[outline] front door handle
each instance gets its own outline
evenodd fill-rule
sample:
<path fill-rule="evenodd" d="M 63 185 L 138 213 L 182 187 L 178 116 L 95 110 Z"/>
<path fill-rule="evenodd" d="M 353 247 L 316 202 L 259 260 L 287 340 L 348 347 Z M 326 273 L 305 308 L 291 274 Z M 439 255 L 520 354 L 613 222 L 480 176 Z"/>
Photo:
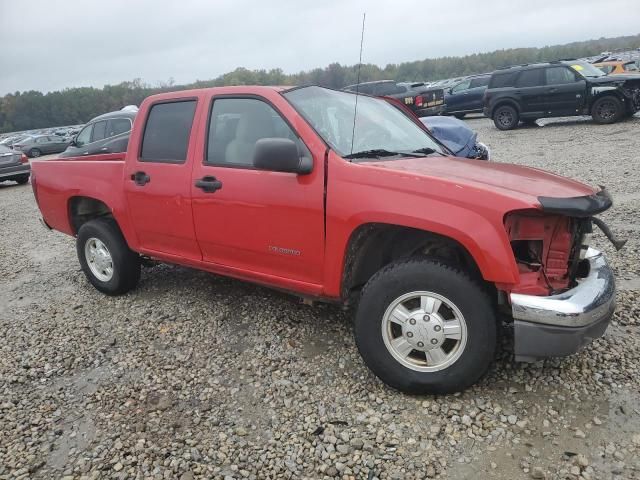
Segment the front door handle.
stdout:
<path fill-rule="evenodd" d="M 135 184 L 139 186 L 143 186 L 150 182 L 150 176 L 146 174 L 146 173 L 142 171 L 138 171 L 131 175 L 131 180 L 135 182 Z"/>
<path fill-rule="evenodd" d="M 206 176 L 201 179 L 195 181 L 195 187 L 202 189 L 206 193 L 213 193 L 218 190 L 222 188 L 222 183 L 213 176 Z"/>

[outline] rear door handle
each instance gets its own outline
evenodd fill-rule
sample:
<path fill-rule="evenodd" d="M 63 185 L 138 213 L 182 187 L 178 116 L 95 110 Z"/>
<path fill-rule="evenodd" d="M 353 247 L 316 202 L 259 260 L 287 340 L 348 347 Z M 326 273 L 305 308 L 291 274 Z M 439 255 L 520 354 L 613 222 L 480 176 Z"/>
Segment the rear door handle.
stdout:
<path fill-rule="evenodd" d="M 135 182 L 135 184 L 139 186 L 143 186 L 150 182 L 150 176 L 146 174 L 146 173 L 142 171 L 138 171 L 131 175 L 131 180 Z"/>
<path fill-rule="evenodd" d="M 213 176 L 206 176 L 201 179 L 195 181 L 195 187 L 202 189 L 206 193 L 213 193 L 218 190 L 222 188 L 222 183 Z"/>

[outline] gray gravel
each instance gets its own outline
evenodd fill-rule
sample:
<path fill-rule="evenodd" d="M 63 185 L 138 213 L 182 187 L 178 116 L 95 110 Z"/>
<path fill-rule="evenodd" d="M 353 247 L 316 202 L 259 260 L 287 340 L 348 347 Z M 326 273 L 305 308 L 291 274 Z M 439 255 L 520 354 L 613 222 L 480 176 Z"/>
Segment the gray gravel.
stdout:
<path fill-rule="evenodd" d="M 385 388 L 362 364 L 351 336 L 350 315 L 331 305 L 307 306 L 267 289 L 179 267 L 163 265 L 144 270 L 138 291 L 117 299 L 101 295 L 87 283 L 77 264 L 73 239 L 41 229 L 30 186 L 0 184 L 0 331 L 0 478 L 148 478 L 188 480 L 198 478 L 321 478 L 410 479 L 414 478 L 583 479 L 640 478 L 640 357 L 637 334 L 640 323 L 639 189 L 640 117 L 612 126 L 598 126 L 583 120 L 540 121 L 546 125 L 501 133 L 486 119 L 468 120 L 492 150 L 494 159 L 541 167 L 595 184 L 606 184 L 618 202 L 603 218 L 630 243 L 618 254 L 597 234 L 592 243 L 607 252 L 619 279 L 618 311 L 607 335 L 573 358 L 516 365 L 506 343 L 488 377 L 463 394 L 440 397 L 410 397 Z"/>

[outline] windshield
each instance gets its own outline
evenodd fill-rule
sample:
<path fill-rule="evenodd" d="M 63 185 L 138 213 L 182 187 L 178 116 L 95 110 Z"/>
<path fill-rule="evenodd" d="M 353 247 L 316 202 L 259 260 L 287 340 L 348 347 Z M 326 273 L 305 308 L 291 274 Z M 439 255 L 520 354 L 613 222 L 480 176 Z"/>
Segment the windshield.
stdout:
<path fill-rule="evenodd" d="M 444 154 L 443 148 L 423 130 L 398 109 L 383 100 L 363 95 L 358 96 L 356 123 L 354 127 L 354 114 L 356 97 L 355 93 L 337 91 L 315 86 L 309 86 L 289 91 L 283 94 L 306 119 L 331 148 L 343 157 L 358 158 L 376 158 L 382 156 L 388 156 L 393 153 L 404 154 L 416 153 L 425 154 L 435 153 Z"/>
<path fill-rule="evenodd" d="M 569 65 L 576 71 L 580 73 L 583 77 L 600 77 L 605 75 L 605 73 L 596 67 L 589 63 L 581 61 L 573 61 L 566 63 Z"/>

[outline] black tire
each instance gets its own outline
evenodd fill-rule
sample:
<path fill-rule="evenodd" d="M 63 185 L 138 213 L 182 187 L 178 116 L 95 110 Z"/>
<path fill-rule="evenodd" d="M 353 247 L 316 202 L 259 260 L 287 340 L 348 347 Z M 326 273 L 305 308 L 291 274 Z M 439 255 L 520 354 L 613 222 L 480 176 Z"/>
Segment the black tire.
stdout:
<path fill-rule="evenodd" d="M 83 271 L 90 282 L 96 289 L 108 295 L 121 295 L 135 288 L 140 278 L 141 262 L 138 254 L 130 250 L 116 222 L 109 218 L 100 218 L 85 223 L 79 230 L 76 243 L 77 254 Z M 86 253 L 86 244 L 93 239 L 97 239 L 105 245 L 111 258 L 112 270 L 111 278 L 105 280 L 97 277 L 90 267 Z"/>
<path fill-rule="evenodd" d="M 460 391 L 474 384 L 485 374 L 494 359 L 497 335 L 497 320 L 488 295 L 482 287 L 463 272 L 432 259 L 414 258 L 390 264 L 374 275 L 363 290 L 355 321 L 355 336 L 357 347 L 367 366 L 387 385 L 408 394 L 444 394 Z M 383 329 L 385 312 L 398 299 L 407 293 L 420 291 L 436 293 L 455 305 L 462 315 L 466 326 L 466 344 L 457 360 L 440 370 L 433 372 L 418 371 L 404 365 L 392 355 L 385 343 Z M 408 355 L 421 353 L 414 350 Z"/>
<path fill-rule="evenodd" d="M 41 156 L 41 151 L 37 148 L 33 148 L 29 150 L 28 155 L 28 156 L 32 158 L 36 158 Z"/>
<path fill-rule="evenodd" d="M 593 104 L 591 110 L 591 114 L 594 121 L 599 124 L 609 124 L 614 123 L 622 117 L 624 113 L 624 107 L 621 101 L 616 97 L 612 95 L 607 95 L 597 99 Z"/>
<path fill-rule="evenodd" d="M 509 105 L 502 105 L 497 108 L 493 113 L 493 117 L 494 125 L 500 130 L 510 130 L 516 128 L 518 124 L 519 120 L 519 115 L 516 109 Z"/>
<path fill-rule="evenodd" d="M 454 117 L 458 119 L 463 119 L 466 115 L 466 113 L 456 113 L 455 112 Z"/>
<path fill-rule="evenodd" d="M 15 178 L 15 180 L 18 184 L 22 185 L 28 183 L 29 179 L 29 175 L 25 175 Z"/>

